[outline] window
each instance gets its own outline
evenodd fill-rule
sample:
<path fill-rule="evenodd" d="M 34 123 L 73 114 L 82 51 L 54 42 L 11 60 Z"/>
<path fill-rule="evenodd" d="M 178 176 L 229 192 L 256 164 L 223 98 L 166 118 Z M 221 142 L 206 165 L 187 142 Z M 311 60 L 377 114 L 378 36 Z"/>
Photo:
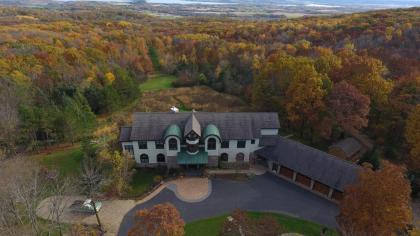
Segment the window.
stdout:
<path fill-rule="evenodd" d="M 200 137 L 194 132 L 190 132 L 187 136 L 187 139 L 191 141 L 194 141 Z"/>
<path fill-rule="evenodd" d="M 223 142 L 222 140 L 221 147 L 222 148 L 229 148 L 229 141 L 228 140 L 224 140 Z"/>
<path fill-rule="evenodd" d="M 238 153 L 236 156 L 236 160 L 237 162 L 241 162 L 244 161 L 244 154 L 242 153 Z"/>
<path fill-rule="evenodd" d="M 157 162 L 161 163 L 165 162 L 165 158 L 164 154 L 161 153 L 157 155 Z"/>
<path fill-rule="evenodd" d="M 143 164 L 148 164 L 149 162 L 149 158 L 147 154 L 141 154 L 140 158 L 140 162 Z"/>
<path fill-rule="evenodd" d="M 160 141 L 155 141 L 155 148 L 158 149 L 164 149 L 164 142 Z"/>
<path fill-rule="evenodd" d="M 255 144 L 255 139 L 252 139 L 251 142 L 251 144 Z"/>
<path fill-rule="evenodd" d="M 188 144 L 187 147 L 187 152 L 192 153 L 190 154 L 197 153 L 199 150 L 199 146 L 196 144 Z"/>
<path fill-rule="evenodd" d="M 222 153 L 220 157 L 220 160 L 224 162 L 228 162 L 228 154 L 226 153 Z"/>
<path fill-rule="evenodd" d="M 174 138 L 170 138 L 168 142 L 169 142 L 169 150 L 178 150 L 178 143 L 176 139 Z"/>
<path fill-rule="evenodd" d="M 124 150 L 126 151 L 132 155 L 134 155 L 134 152 L 133 145 L 124 145 Z"/>
<path fill-rule="evenodd" d="M 244 140 L 238 140 L 237 143 L 237 148 L 245 148 L 246 144 L 246 141 Z"/>
<path fill-rule="evenodd" d="M 272 171 L 276 172 L 277 173 L 278 168 L 278 164 L 277 163 L 273 163 L 272 166 Z"/>
<path fill-rule="evenodd" d="M 147 149 L 147 141 L 139 141 L 138 143 L 139 149 Z"/>
<path fill-rule="evenodd" d="M 210 150 L 215 150 L 216 148 L 216 139 L 214 138 L 209 138 L 208 140 L 207 149 Z"/>

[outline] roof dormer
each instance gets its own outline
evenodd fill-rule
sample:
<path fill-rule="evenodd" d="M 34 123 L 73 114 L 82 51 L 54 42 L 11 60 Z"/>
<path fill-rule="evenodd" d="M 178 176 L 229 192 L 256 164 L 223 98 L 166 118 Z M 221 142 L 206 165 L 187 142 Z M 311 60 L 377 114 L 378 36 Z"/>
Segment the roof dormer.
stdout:
<path fill-rule="evenodd" d="M 194 138 L 200 138 L 201 136 L 201 126 L 199 122 L 193 113 L 192 113 L 190 117 L 188 119 L 185 125 L 184 132 L 184 137 L 196 139 Z M 197 137 L 192 137 L 194 136 L 199 136 Z"/>

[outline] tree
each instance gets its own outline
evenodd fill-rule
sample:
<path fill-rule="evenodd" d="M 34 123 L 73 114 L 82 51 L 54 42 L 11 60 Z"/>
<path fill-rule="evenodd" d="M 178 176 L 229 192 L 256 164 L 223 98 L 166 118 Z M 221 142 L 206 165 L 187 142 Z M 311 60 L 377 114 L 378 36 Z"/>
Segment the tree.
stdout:
<path fill-rule="evenodd" d="M 179 212 L 173 205 L 169 203 L 155 205 L 149 209 L 141 210 L 136 212 L 135 219 L 134 227 L 129 231 L 129 236 L 145 236 L 149 235 L 170 236 L 180 236 L 184 235 L 184 226 L 185 224 L 181 217 Z"/>
<path fill-rule="evenodd" d="M 342 65 L 341 69 L 337 70 L 335 74 L 335 81 L 346 80 L 358 88 L 363 93 L 369 96 L 372 102 L 378 105 L 381 105 L 387 102 L 388 96 L 392 89 L 392 82 L 383 78 L 383 74 L 387 71 L 381 60 L 371 57 L 365 54 L 359 56 L 351 50 L 344 50 L 339 53 L 342 61 Z"/>
<path fill-rule="evenodd" d="M 91 204 L 94 210 L 97 221 L 100 231 L 103 231 L 102 223 L 101 222 L 96 207 L 95 200 L 93 199 L 94 195 L 98 190 L 102 181 L 103 181 L 102 169 L 96 157 L 95 149 L 89 141 L 85 141 L 82 147 L 83 147 L 84 157 L 82 165 L 82 169 L 80 179 L 80 183 L 82 187 L 83 187 L 88 198 L 92 199 Z"/>
<path fill-rule="evenodd" d="M 232 235 L 249 236 L 259 235 L 264 236 L 276 236 L 282 234 L 282 227 L 275 218 L 269 215 L 265 215 L 257 219 L 253 219 L 248 216 L 247 212 L 243 211 L 237 208 L 225 221 L 222 227 L 221 231 L 220 236 L 234 236 Z"/>
<path fill-rule="evenodd" d="M 410 148 L 410 159 L 409 159 L 412 165 L 409 166 L 418 171 L 420 168 L 420 105 L 417 105 L 409 115 L 409 116 L 406 123 L 405 132 L 405 137 L 408 144 Z"/>
<path fill-rule="evenodd" d="M 0 130 L 3 132 L 0 132 L 0 161 L 3 155 L 14 154 L 15 150 L 16 135 L 19 121 L 18 112 L 18 105 L 21 101 L 20 96 L 16 96 L 17 91 L 12 84 L 8 83 L 6 80 L 0 79 Z"/>
<path fill-rule="evenodd" d="M 397 231 L 405 229 L 412 220 L 410 200 L 410 187 L 409 182 L 405 176 L 405 171 L 403 167 L 392 164 L 387 161 L 383 161 L 383 165 L 381 169 L 375 171 L 365 166 L 360 172 L 358 180 L 355 184 L 348 186 L 345 190 L 344 198 L 340 203 L 340 214 L 337 219 L 338 223 L 343 234 L 348 236 L 389 235 L 396 235 Z"/>
<path fill-rule="evenodd" d="M 295 124 L 300 124 L 301 137 L 306 124 L 310 124 L 312 129 L 316 122 L 319 122 L 320 118 L 320 113 L 325 110 L 325 105 L 323 99 L 327 92 L 323 88 L 323 78 L 315 70 L 313 65 L 309 63 L 307 64 L 302 62 L 299 72 L 295 76 L 286 90 L 285 99 L 285 105 L 288 119 Z"/>
<path fill-rule="evenodd" d="M 369 111 L 370 100 L 368 96 L 364 95 L 358 91 L 358 89 L 345 81 L 341 81 L 335 85 L 329 95 L 327 100 L 328 108 L 333 114 L 338 125 L 342 127 L 345 130 L 360 130 L 362 127 L 366 127 L 368 123 L 368 118 L 367 118 Z"/>
<path fill-rule="evenodd" d="M 42 175 L 40 167 L 32 161 L 26 158 L 14 158 L 0 163 L 0 228 L 2 233 L 9 235 L 40 235 L 43 231 L 36 212 L 39 203 L 46 195 L 48 189 L 44 181 L 42 181 Z"/>
<path fill-rule="evenodd" d="M 54 227 L 53 230 L 58 229 L 59 235 L 63 235 L 62 221 L 61 216 L 63 215 L 64 211 L 67 207 L 66 202 L 67 201 L 66 196 L 70 194 L 74 193 L 75 189 L 72 187 L 74 186 L 72 182 L 69 178 L 59 178 L 59 173 L 55 171 L 51 171 L 45 174 L 45 180 L 43 181 L 49 182 L 48 187 L 50 195 L 53 195 L 49 198 L 48 203 L 50 214 L 49 218 L 51 222 Z"/>

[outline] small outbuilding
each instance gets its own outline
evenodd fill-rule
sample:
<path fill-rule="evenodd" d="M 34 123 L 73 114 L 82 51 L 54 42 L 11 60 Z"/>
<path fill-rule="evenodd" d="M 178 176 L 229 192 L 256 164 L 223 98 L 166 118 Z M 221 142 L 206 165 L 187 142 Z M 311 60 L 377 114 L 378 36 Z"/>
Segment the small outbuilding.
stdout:
<path fill-rule="evenodd" d="M 349 137 L 348 137 L 334 144 L 329 147 L 329 154 L 336 156 L 344 160 L 352 161 L 354 162 L 358 160 L 364 152 L 364 148 L 362 144 L 357 140 L 355 138 Z"/>

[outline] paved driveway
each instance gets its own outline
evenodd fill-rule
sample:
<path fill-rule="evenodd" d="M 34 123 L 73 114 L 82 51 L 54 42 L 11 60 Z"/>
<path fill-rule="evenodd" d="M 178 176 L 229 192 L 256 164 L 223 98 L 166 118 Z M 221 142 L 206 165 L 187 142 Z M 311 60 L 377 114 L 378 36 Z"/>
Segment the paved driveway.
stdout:
<path fill-rule="evenodd" d="M 118 236 L 125 236 L 133 224 L 134 214 L 137 210 L 147 208 L 160 203 L 169 202 L 176 206 L 185 221 L 188 222 L 228 213 L 237 208 L 255 211 L 266 211 L 282 213 L 312 221 L 331 227 L 336 227 L 335 217 L 338 213 L 338 209 L 337 205 L 295 185 L 279 178 L 271 174 L 267 173 L 253 178 L 249 181 L 240 182 L 218 179 L 212 179 L 212 192 L 210 196 L 203 201 L 195 203 L 189 203 L 179 200 L 172 191 L 165 189 L 152 199 L 145 203 L 137 205 L 125 216 L 119 230 Z"/>

